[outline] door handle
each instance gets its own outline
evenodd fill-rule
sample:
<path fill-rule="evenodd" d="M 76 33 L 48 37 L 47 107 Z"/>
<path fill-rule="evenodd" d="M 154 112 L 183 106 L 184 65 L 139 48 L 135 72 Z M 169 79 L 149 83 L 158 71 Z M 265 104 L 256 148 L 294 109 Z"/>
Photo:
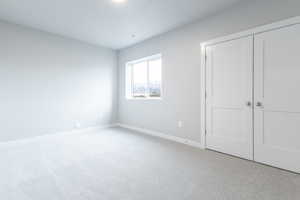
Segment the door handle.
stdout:
<path fill-rule="evenodd" d="M 259 107 L 263 108 L 263 103 L 262 102 L 258 102 L 257 101 L 256 106 Z"/>
<path fill-rule="evenodd" d="M 251 107 L 252 105 L 253 104 L 249 101 L 247 101 L 246 104 L 246 106 Z"/>

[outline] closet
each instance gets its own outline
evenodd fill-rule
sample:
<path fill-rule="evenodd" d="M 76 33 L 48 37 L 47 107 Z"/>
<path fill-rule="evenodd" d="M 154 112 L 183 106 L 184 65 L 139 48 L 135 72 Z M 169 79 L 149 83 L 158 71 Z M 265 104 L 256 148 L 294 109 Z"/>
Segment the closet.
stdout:
<path fill-rule="evenodd" d="M 300 23 L 295 23 L 295 19 L 300 21 L 298 17 L 293 19 L 251 30 L 240 34 L 215 40 L 204 44 L 205 60 L 205 89 L 206 93 L 205 110 L 206 148 L 218 151 L 247 159 L 300 173 Z"/>

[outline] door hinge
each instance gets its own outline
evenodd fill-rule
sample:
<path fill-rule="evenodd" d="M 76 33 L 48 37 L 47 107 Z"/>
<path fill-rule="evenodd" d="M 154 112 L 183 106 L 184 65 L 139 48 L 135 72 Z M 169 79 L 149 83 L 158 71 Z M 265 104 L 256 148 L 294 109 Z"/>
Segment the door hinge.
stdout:
<path fill-rule="evenodd" d="M 205 130 L 205 135 L 207 135 L 207 130 Z"/>
<path fill-rule="evenodd" d="M 205 90 L 205 99 L 207 99 L 207 92 Z"/>

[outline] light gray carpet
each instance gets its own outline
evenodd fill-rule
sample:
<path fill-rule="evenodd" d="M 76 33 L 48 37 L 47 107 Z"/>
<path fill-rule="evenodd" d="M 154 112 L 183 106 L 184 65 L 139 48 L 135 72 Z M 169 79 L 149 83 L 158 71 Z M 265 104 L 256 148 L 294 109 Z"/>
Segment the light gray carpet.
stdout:
<path fill-rule="evenodd" d="M 295 174 L 210 151 L 205 151 L 155 138 L 119 128 L 113 128 L 94 132 L 90 132 L 78 134 L 66 134 L 43 137 L 0 145 L 0 199 L 7 200 L 203 200 L 300 200 L 300 175 Z"/>

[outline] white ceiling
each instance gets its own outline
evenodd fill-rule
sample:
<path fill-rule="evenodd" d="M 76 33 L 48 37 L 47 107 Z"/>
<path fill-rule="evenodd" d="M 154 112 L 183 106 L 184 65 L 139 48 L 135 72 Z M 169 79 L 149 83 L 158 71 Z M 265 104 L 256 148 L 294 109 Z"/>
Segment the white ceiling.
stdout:
<path fill-rule="evenodd" d="M 112 3 L 112 0 L 26 0 L 22 1 L 18 0 L 0 0 L 0 19 L 10 22 L 27 26 L 91 43 L 115 49 L 123 48 L 180 26 L 208 16 L 227 8 L 238 2 L 248 0 L 129 0 L 125 3 L 121 4 Z M 135 35 L 134 39 L 131 35 Z"/>

